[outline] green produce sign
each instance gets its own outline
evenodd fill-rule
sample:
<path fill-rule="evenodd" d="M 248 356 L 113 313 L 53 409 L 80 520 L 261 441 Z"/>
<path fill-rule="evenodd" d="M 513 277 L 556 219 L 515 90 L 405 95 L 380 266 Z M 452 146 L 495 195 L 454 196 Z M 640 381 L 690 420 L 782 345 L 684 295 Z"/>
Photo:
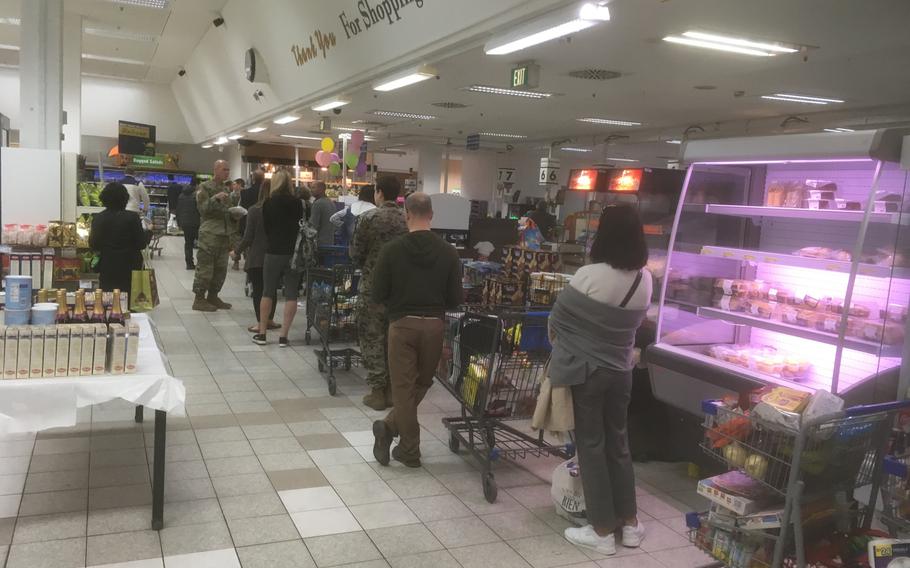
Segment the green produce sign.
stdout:
<path fill-rule="evenodd" d="M 132 165 L 137 166 L 165 167 L 165 156 L 157 155 L 153 156 L 133 155 L 131 161 Z"/>

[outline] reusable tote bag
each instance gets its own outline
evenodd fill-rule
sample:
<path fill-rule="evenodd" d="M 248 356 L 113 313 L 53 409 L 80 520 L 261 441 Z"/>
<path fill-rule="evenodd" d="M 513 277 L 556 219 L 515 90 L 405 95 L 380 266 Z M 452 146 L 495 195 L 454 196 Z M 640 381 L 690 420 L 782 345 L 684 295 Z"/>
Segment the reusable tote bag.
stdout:
<path fill-rule="evenodd" d="M 129 306 L 131 311 L 136 312 L 145 312 L 151 310 L 160 303 L 154 269 L 149 268 L 150 264 L 147 254 L 147 251 L 143 251 L 144 263 L 144 268 L 140 270 L 133 270 L 131 276 L 131 291 L 129 299 Z"/>

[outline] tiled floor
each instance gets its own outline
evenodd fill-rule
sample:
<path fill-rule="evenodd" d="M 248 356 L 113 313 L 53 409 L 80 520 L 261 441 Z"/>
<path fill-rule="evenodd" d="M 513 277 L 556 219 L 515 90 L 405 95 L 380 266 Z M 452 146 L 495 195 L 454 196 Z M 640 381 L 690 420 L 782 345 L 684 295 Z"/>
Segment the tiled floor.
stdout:
<path fill-rule="evenodd" d="M 272 568 L 326 566 L 390 567 L 529 567 L 680 568 L 705 565 L 709 560 L 686 543 L 682 513 L 701 505 L 682 464 L 637 465 L 640 516 L 650 531 L 640 550 L 621 549 L 616 557 L 605 558 L 570 545 L 560 535 L 567 524 L 554 514 L 549 495 L 549 475 L 559 460 L 538 459 L 497 466 L 499 497 L 495 505 L 484 501 L 478 471 L 468 453 L 450 454 L 441 418 L 458 412 L 458 404 L 442 388 L 434 388 L 421 406 L 423 468 L 414 470 L 399 466 L 379 467 L 372 459 L 370 421 L 381 415 L 359 404 L 366 387 L 356 373 L 339 372 L 339 395 L 330 398 L 310 347 L 303 345 L 303 316 L 291 335 L 291 349 L 253 346 L 245 329 L 252 321 L 252 308 L 242 292 L 243 273 L 231 271 L 223 297 L 235 304 L 234 310 L 206 315 L 190 311 L 192 273 L 182 269 L 182 240 L 168 237 L 163 259 L 154 261 L 163 303 L 152 314 L 173 371 L 187 385 L 187 418 L 169 418 L 166 482 L 165 528 L 160 533 L 150 530 L 151 419 L 144 427 L 132 423 L 133 408 L 119 401 L 83 410 L 76 428 L 0 439 L 0 567 L 15 568 L 61 568 L 91 566 L 111 568 Z"/>

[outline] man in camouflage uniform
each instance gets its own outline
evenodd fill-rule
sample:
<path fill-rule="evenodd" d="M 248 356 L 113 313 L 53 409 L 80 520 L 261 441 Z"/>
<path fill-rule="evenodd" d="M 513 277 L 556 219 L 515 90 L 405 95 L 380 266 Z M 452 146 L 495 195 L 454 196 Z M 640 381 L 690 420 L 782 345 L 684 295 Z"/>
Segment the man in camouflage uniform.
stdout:
<path fill-rule="evenodd" d="M 225 183 L 229 176 L 229 165 L 223 160 L 217 160 L 214 165 L 214 178 L 201 184 L 196 194 L 197 205 L 201 221 L 199 231 L 197 261 L 193 290 L 196 295 L 192 310 L 212 312 L 218 309 L 231 309 L 231 305 L 221 300 L 218 296 L 226 277 L 228 266 L 228 256 L 235 230 L 234 222 L 228 209 L 237 204 L 238 200 Z"/>
<path fill-rule="evenodd" d="M 392 406 L 387 355 L 388 331 L 388 321 L 384 307 L 370 301 L 373 274 L 380 251 L 383 245 L 393 239 L 408 232 L 404 213 L 395 203 L 401 189 L 398 178 L 388 176 L 379 178 L 375 191 L 376 208 L 362 214 L 358 219 L 351 246 L 351 256 L 355 263 L 363 269 L 359 287 L 359 302 L 357 310 L 357 328 L 363 364 L 367 372 L 366 381 L 372 391 L 364 397 L 363 404 L 376 410 L 382 410 Z"/>

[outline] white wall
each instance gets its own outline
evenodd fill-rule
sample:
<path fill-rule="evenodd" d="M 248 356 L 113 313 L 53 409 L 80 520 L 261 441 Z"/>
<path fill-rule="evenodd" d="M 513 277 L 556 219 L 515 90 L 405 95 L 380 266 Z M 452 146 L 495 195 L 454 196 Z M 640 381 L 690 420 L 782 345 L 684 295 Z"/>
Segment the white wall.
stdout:
<path fill-rule="evenodd" d="M 18 69 L 4 68 L 0 68 L 0 113 L 10 118 L 12 129 L 19 129 L 20 102 L 19 81 L 19 73 Z"/>
<path fill-rule="evenodd" d="M 377 153 L 373 154 L 374 163 L 378 168 L 380 172 L 405 172 L 416 171 L 418 166 L 418 153 L 413 151 L 401 155 L 395 154 Z"/>

